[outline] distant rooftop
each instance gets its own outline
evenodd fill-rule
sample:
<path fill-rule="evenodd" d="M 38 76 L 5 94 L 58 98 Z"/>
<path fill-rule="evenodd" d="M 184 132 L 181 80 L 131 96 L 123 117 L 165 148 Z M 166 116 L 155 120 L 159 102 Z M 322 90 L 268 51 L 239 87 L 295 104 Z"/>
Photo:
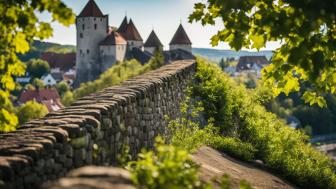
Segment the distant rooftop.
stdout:
<path fill-rule="evenodd" d="M 126 40 L 117 32 L 113 31 L 99 44 L 103 46 L 115 45 L 120 44 L 125 44 L 125 45 L 127 44 Z"/>
<path fill-rule="evenodd" d="M 128 24 L 127 27 L 126 32 L 124 38 L 125 36 L 126 40 L 140 41 L 144 41 L 143 40 L 139 32 L 135 26 L 132 20 L 133 19 L 131 19 Z"/>
<path fill-rule="evenodd" d="M 256 65 L 260 67 L 264 67 L 268 65 L 269 63 L 269 62 L 265 56 L 241 56 L 239 59 L 237 66 L 237 71 L 243 70 L 247 70 L 251 68 L 254 65 Z"/>
<path fill-rule="evenodd" d="M 162 43 L 161 42 L 154 31 L 154 29 L 149 36 L 147 40 L 144 45 L 144 47 L 163 47 Z"/>
<path fill-rule="evenodd" d="M 95 2 L 94 0 L 89 0 L 89 1 L 86 5 L 82 11 L 79 15 L 78 17 L 104 17 L 103 13 L 102 12 L 98 6 Z"/>
<path fill-rule="evenodd" d="M 182 25 L 183 24 L 180 24 L 170 43 L 170 45 L 190 45 L 192 44 L 187 34 Z"/>

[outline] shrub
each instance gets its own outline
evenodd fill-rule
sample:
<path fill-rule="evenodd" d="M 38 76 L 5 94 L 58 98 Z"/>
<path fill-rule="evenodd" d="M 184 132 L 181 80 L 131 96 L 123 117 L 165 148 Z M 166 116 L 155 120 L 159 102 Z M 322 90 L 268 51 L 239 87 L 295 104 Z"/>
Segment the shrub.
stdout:
<path fill-rule="evenodd" d="M 31 120 L 41 118 L 48 114 L 48 109 L 42 104 L 40 104 L 35 101 L 29 101 L 24 104 L 18 107 L 17 106 L 16 113 L 19 119 L 19 123 L 22 124 L 23 124 Z"/>
<path fill-rule="evenodd" d="M 202 116 L 201 113 L 203 110 L 202 104 L 200 102 L 196 103 L 190 97 L 186 97 L 185 102 L 181 104 L 181 108 L 180 112 L 182 117 L 177 119 L 169 122 L 168 127 L 169 135 L 165 137 L 167 141 L 169 141 L 173 145 L 189 152 L 193 152 L 197 150 L 201 146 L 210 144 L 213 139 L 218 133 L 217 129 L 210 124 L 203 129 L 199 128 L 201 127 L 199 123 Z"/>
<path fill-rule="evenodd" d="M 171 145 L 164 145 L 161 139 L 157 139 L 157 142 L 155 146 L 155 151 L 144 151 L 139 154 L 139 160 L 137 161 L 130 162 L 127 168 L 132 174 L 132 178 L 137 187 L 143 189 L 170 189 L 175 188 L 196 189 L 206 188 L 211 187 L 201 182 L 198 175 L 198 167 L 191 160 L 189 156 L 187 151 L 181 150 Z"/>
<path fill-rule="evenodd" d="M 74 101 L 74 96 L 72 92 L 71 91 L 67 91 L 62 97 L 61 100 L 62 104 L 67 107 L 68 106 L 70 106 Z"/>
<path fill-rule="evenodd" d="M 241 139 L 229 137 L 222 137 L 218 136 L 214 138 L 213 139 L 211 146 L 214 148 L 224 152 L 232 156 L 245 161 L 252 161 L 255 157 L 256 149 L 249 143 L 243 142 L 239 140 Z"/>

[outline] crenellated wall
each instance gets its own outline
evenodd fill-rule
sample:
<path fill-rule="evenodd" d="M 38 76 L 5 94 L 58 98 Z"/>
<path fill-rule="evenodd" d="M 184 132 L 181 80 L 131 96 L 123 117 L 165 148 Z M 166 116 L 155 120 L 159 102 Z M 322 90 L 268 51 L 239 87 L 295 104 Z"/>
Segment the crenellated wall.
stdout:
<path fill-rule="evenodd" d="M 50 114 L 43 119 L 30 122 L 15 132 L 0 135 L 0 188 L 36 188 L 44 182 L 64 176 L 72 169 L 88 165 L 95 165 L 106 166 L 114 163 L 124 144 L 129 145 L 131 154 L 135 156 L 142 148 L 152 148 L 156 135 L 165 134 L 167 122 L 164 115 L 174 118 L 179 116 L 179 106 L 184 97 L 184 91 L 194 75 L 196 65 L 194 60 L 174 62 L 161 68 L 129 80 L 118 86 L 111 87 L 81 99 L 69 107 Z"/>

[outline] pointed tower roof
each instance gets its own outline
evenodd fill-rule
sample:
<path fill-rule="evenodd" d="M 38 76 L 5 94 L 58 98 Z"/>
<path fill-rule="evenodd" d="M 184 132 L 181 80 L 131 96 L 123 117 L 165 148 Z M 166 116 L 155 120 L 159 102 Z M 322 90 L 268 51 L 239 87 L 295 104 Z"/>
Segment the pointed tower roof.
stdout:
<path fill-rule="evenodd" d="M 82 11 L 78 16 L 79 17 L 102 17 L 104 16 L 102 12 L 98 6 L 95 2 L 94 0 L 89 0 L 88 2 Z"/>
<path fill-rule="evenodd" d="M 122 22 L 117 31 L 117 32 L 122 33 L 126 33 L 127 28 L 128 24 L 127 16 L 126 15 Z"/>
<path fill-rule="evenodd" d="M 163 47 L 162 43 L 161 42 L 154 31 L 154 29 L 150 34 L 147 40 L 144 45 L 144 47 Z"/>
<path fill-rule="evenodd" d="M 174 44 L 185 45 L 190 45 L 192 44 L 187 34 L 182 25 L 183 24 L 180 24 L 175 34 L 174 35 L 173 39 L 171 40 L 170 45 L 176 45 Z"/>
<path fill-rule="evenodd" d="M 143 40 L 140 34 L 134 24 L 132 20 L 133 19 L 131 19 L 127 26 L 126 32 L 125 35 L 126 40 L 142 41 L 143 41 Z"/>
<path fill-rule="evenodd" d="M 126 40 L 117 32 L 113 31 L 98 45 L 105 46 L 117 45 L 122 44 L 127 44 Z"/>

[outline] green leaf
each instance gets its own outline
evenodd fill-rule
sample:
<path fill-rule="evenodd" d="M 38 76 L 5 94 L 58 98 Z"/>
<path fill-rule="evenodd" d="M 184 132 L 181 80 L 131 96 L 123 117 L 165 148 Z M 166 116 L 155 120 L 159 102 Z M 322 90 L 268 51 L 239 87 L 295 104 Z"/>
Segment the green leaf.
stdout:
<path fill-rule="evenodd" d="M 255 48 L 259 50 L 261 48 L 265 46 L 265 40 L 263 36 L 259 35 L 251 35 L 250 38 L 253 44 L 252 44 L 251 48 Z"/>
<path fill-rule="evenodd" d="M 15 37 L 13 41 L 13 43 L 15 47 L 15 52 L 23 54 L 24 53 L 28 51 L 29 49 L 29 44 L 26 39 L 26 35 L 24 33 L 20 32 L 18 32 Z"/>

